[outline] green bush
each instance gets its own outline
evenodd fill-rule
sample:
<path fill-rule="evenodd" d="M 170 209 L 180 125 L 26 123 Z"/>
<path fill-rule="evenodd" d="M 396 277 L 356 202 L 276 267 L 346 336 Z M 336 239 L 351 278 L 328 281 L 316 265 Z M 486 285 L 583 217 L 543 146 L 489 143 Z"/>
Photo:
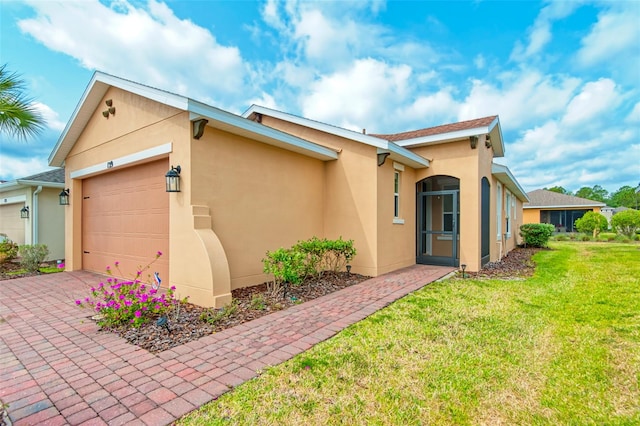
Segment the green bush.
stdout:
<path fill-rule="evenodd" d="M 624 235 L 630 239 L 635 236 L 636 230 L 640 229 L 640 211 L 631 209 L 625 210 L 615 214 L 611 220 L 611 224 L 614 230 L 618 233 Z"/>
<path fill-rule="evenodd" d="M 0 264 L 11 261 L 17 256 L 18 252 L 18 246 L 16 243 L 9 239 L 3 234 L 1 235 L 5 238 L 0 242 Z"/>
<path fill-rule="evenodd" d="M 601 231 L 606 231 L 608 228 L 608 222 L 605 216 L 596 212 L 591 211 L 587 212 L 580 218 L 575 221 L 575 226 L 579 232 L 592 234 L 593 238 L 596 238 Z"/>
<path fill-rule="evenodd" d="M 48 247 L 44 244 L 37 244 L 35 245 L 22 245 L 19 247 L 20 265 L 29 272 L 38 272 L 40 264 L 45 260 L 49 253 Z"/>
<path fill-rule="evenodd" d="M 266 253 L 266 257 L 263 261 L 265 273 L 274 275 L 274 281 L 278 283 L 284 283 L 299 284 L 307 273 L 308 267 L 305 254 L 298 250 L 280 248 L 278 250 Z"/>
<path fill-rule="evenodd" d="M 520 227 L 520 235 L 523 239 L 525 246 L 534 247 L 547 247 L 549 240 L 555 229 L 553 225 L 541 223 L 539 224 L 525 224 Z"/>

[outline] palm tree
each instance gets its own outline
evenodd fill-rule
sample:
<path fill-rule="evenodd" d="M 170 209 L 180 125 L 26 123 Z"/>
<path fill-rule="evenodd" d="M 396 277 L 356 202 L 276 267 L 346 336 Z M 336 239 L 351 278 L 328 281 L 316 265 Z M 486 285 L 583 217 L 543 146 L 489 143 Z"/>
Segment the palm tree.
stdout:
<path fill-rule="evenodd" d="M 33 103 L 32 99 L 25 96 L 25 84 L 18 74 L 10 72 L 6 69 L 6 63 L 0 67 L 0 134 L 6 134 L 23 140 L 35 136 L 43 130 L 45 124 L 44 119 Z"/>

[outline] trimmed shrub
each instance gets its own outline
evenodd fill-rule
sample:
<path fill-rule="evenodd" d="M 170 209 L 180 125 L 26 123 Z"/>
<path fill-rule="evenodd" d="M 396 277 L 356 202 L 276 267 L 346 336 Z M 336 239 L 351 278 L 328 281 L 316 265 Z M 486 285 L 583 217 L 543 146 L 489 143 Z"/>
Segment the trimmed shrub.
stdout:
<path fill-rule="evenodd" d="M 539 224 L 525 224 L 520 227 L 520 235 L 523 239 L 525 246 L 532 247 L 548 247 L 548 242 L 555 229 L 553 225 L 541 223 Z"/>
<path fill-rule="evenodd" d="M 579 232 L 583 233 L 592 234 L 593 238 L 596 238 L 601 231 L 606 231 L 608 228 L 608 222 L 605 216 L 596 212 L 590 211 L 587 212 L 580 218 L 575 221 L 575 225 Z"/>
<path fill-rule="evenodd" d="M 44 244 L 38 244 L 34 245 L 23 245 L 19 247 L 20 265 L 29 272 L 33 273 L 39 271 L 40 264 L 45 260 L 49 253 L 48 247 Z"/>
<path fill-rule="evenodd" d="M 11 261 L 17 256 L 19 248 L 17 244 L 5 236 L 4 240 L 0 241 L 0 264 Z"/>
<path fill-rule="evenodd" d="M 640 229 L 640 211 L 631 209 L 625 210 L 615 214 L 611 220 L 611 224 L 614 230 L 618 233 L 624 235 L 629 238 L 634 238 L 636 230 Z"/>

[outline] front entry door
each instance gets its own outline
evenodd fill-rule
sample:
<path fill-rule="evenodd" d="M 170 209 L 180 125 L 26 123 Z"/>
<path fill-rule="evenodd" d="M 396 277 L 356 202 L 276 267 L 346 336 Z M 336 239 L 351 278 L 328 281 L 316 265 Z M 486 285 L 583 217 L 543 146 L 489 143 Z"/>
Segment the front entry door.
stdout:
<path fill-rule="evenodd" d="M 416 263 L 449 266 L 459 266 L 459 190 L 442 190 L 442 191 L 417 192 L 417 250 Z"/>

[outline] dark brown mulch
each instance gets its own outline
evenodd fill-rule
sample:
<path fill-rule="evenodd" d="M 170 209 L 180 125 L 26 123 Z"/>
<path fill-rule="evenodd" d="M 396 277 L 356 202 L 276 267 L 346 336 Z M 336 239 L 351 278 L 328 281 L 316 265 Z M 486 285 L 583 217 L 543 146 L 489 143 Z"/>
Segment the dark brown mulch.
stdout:
<path fill-rule="evenodd" d="M 13 260 L 12 261 L 4 262 L 0 264 L 0 281 L 18 278 L 40 275 L 42 273 L 36 272 L 26 272 L 16 273 L 23 269 L 17 261 Z M 45 262 L 40 265 L 42 267 L 51 267 L 56 266 L 56 262 Z"/>
<path fill-rule="evenodd" d="M 355 274 L 325 272 L 321 277 L 305 280 L 302 284 L 290 287 L 285 297 L 271 297 L 267 291 L 267 284 L 232 290 L 233 303 L 223 310 L 207 309 L 188 303 L 182 304 L 168 315 L 167 327 L 158 326 L 155 321 L 136 328 L 126 327 L 104 330 L 110 332 L 115 332 L 129 342 L 153 353 L 157 353 L 202 337 L 293 306 L 359 283 L 371 277 Z M 213 321 L 216 316 L 217 320 Z"/>
<path fill-rule="evenodd" d="M 499 261 L 487 263 L 479 272 L 473 273 L 465 273 L 469 277 L 475 278 L 504 279 L 514 279 L 518 278 L 523 279 L 532 276 L 535 270 L 535 264 L 531 259 L 534 254 L 541 250 L 546 250 L 539 248 L 515 248 Z"/>

